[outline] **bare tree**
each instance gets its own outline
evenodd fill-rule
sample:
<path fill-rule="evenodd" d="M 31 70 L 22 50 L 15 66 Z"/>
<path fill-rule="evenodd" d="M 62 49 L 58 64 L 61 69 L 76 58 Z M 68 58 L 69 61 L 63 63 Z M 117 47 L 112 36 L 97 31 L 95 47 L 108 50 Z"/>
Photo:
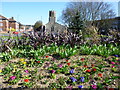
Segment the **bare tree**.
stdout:
<path fill-rule="evenodd" d="M 78 0 L 78 2 L 69 2 L 67 6 L 62 12 L 62 17 L 61 15 L 64 24 L 68 25 L 66 26 L 71 26 L 72 22 L 73 24 L 73 19 L 75 22 L 74 18 L 75 19 L 76 12 L 77 12 L 81 13 L 78 15 L 82 15 L 80 17 L 82 18 L 80 19 L 84 21 L 86 26 L 93 24 L 95 23 L 92 23 L 96 20 L 100 20 L 107 19 L 115 17 L 116 14 L 115 13 L 111 8 L 111 4 L 110 4 L 106 2 L 86 2 L 83 0 Z"/>

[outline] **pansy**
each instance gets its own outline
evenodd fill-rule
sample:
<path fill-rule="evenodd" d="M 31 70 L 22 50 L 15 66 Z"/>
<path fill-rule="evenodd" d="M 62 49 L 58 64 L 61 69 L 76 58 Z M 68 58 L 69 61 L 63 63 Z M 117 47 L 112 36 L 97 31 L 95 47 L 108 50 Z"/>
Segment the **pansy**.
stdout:
<path fill-rule="evenodd" d="M 46 56 L 47 59 L 49 56 Z"/>
<path fill-rule="evenodd" d="M 97 75 L 100 77 L 104 76 L 100 73 Z"/>
<path fill-rule="evenodd" d="M 73 77 L 70 77 L 70 78 L 73 82 L 77 81 L 77 79 Z"/>
<path fill-rule="evenodd" d="M 80 77 L 80 81 L 83 82 L 84 82 L 85 78 L 84 77 Z"/>
<path fill-rule="evenodd" d="M 29 82 L 29 79 L 24 79 L 24 82 Z"/>
<path fill-rule="evenodd" d="M 21 58 L 20 61 L 22 62 L 26 59 L 23 58 Z"/>
<path fill-rule="evenodd" d="M 92 71 L 88 69 L 87 71 L 86 69 L 86 72 L 90 72 Z"/>
<path fill-rule="evenodd" d="M 68 60 L 65 61 L 68 62 Z"/>
<path fill-rule="evenodd" d="M 94 67 L 94 64 L 91 64 L 92 67 Z"/>
<path fill-rule="evenodd" d="M 10 80 L 14 80 L 16 77 L 17 76 L 10 76 Z"/>
<path fill-rule="evenodd" d="M 0 70 L 0 74 L 2 71 L 3 70 Z"/>
<path fill-rule="evenodd" d="M 29 73 L 29 71 L 28 70 L 24 70 L 25 73 Z"/>
<path fill-rule="evenodd" d="M 81 58 L 81 61 L 84 61 L 84 58 Z"/>
<path fill-rule="evenodd" d="M 111 64 L 115 64 L 115 62 L 111 62 Z"/>
<path fill-rule="evenodd" d="M 111 67 L 114 68 L 116 66 L 112 65 Z"/>
<path fill-rule="evenodd" d="M 83 66 L 87 68 L 89 66 L 85 65 Z"/>
<path fill-rule="evenodd" d="M 28 62 L 23 62 L 23 64 L 26 64 Z"/>
<path fill-rule="evenodd" d="M 79 90 L 80 89 L 84 87 L 81 85 L 78 86 Z"/>
<path fill-rule="evenodd" d="M 70 66 L 70 63 L 67 63 L 68 66 Z"/>
<path fill-rule="evenodd" d="M 96 68 L 93 68 L 92 71 L 96 71 Z"/>
<path fill-rule="evenodd" d="M 70 70 L 71 75 L 73 72 L 74 74 L 74 69 Z"/>
<path fill-rule="evenodd" d="M 116 57 L 120 57 L 118 55 L 114 55 Z"/>
<path fill-rule="evenodd" d="M 62 68 L 62 64 L 59 64 L 58 67 L 61 68 Z"/>
<path fill-rule="evenodd" d="M 91 85 L 93 89 L 96 89 L 97 87 L 97 85 Z"/>
<path fill-rule="evenodd" d="M 55 70 L 51 70 L 51 73 L 55 73 L 56 71 Z"/>
<path fill-rule="evenodd" d="M 40 61 L 37 61 L 37 63 L 40 63 Z"/>

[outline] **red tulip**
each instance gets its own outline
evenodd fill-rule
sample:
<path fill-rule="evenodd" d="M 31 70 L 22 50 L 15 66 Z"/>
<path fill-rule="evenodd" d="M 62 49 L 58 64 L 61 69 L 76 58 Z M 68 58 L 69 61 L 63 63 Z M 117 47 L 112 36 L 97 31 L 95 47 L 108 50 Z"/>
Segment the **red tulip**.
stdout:
<path fill-rule="evenodd" d="M 24 79 L 24 82 L 29 82 L 29 79 Z"/>
<path fill-rule="evenodd" d="M 70 66 L 70 63 L 67 63 L 68 66 Z"/>
<path fill-rule="evenodd" d="M 86 72 L 91 72 L 91 70 L 86 70 Z"/>

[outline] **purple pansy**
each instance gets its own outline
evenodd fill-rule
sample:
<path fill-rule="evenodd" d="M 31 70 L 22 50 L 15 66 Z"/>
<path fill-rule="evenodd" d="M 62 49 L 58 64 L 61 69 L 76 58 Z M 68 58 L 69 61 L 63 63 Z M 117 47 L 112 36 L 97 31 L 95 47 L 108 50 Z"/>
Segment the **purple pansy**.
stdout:
<path fill-rule="evenodd" d="M 85 78 L 84 77 L 80 77 L 80 81 L 83 82 L 84 82 Z"/>
<path fill-rule="evenodd" d="M 83 86 L 81 85 L 79 85 L 78 88 L 83 88 Z"/>
<path fill-rule="evenodd" d="M 74 74 L 74 69 L 70 70 L 71 75 L 73 72 Z"/>
<path fill-rule="evenodd" d="M 73 82 L 77 81 L 77 79 L 73 77 L 70 77 L 70 78 Z"/>

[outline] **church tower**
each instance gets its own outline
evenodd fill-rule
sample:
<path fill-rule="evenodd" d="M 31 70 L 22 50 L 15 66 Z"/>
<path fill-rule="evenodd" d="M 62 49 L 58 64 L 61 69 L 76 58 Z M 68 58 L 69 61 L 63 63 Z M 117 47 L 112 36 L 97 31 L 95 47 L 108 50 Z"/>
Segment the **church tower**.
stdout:
<path fill-rule="evenodd" d="M 49 11 L 49 22 L 51 23 L 55 23 L 56 21 L 56 16 L 55 11 Z"/>

